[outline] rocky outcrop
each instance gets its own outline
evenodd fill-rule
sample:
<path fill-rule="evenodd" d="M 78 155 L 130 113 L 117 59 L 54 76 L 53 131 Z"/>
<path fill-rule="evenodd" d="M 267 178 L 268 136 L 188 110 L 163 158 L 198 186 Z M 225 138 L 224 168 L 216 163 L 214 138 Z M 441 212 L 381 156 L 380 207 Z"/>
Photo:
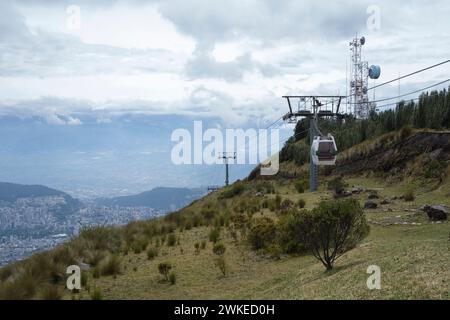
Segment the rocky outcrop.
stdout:
<path fill-rule="evenodd" d="M 426 205 L 422 207 L 421 206 L 421 210 L 427 213 L 427 217 L 428 216 L 430 220 L 436 221 L 443 220 L 447 220 L 449 213 L 450 215 L 450 211 L 446 206 L 440 205 Z"/>
<path fill-rule="evenodd" d="M 378 204 L 375 202 L 371 200 L 369 200 L 365 202 L 364 207 L 366 209 L 374 209 L 378 207 Z"/>
<path fill-rule="evenodd" d="M 444 163 L 450 161 L 450 132 L 416 132 L 405 139 L 385 144 L 381 142 L 369 151 L 365 152 L 354 152 L 349 156 L 338 156 L 336 167 L 333 171 L 333 174 L 340 175 L 348 175 L 365 172 L 369 170 L 376 172 L 388 172 L 392 174 L 398 173 L 406 168 L 409 163 L 415 161 L 419 156 L 424 162 L 429 162 L 433 160 L 438 160 Z M 424 170 L 422 165 L 421 170 Z"/>

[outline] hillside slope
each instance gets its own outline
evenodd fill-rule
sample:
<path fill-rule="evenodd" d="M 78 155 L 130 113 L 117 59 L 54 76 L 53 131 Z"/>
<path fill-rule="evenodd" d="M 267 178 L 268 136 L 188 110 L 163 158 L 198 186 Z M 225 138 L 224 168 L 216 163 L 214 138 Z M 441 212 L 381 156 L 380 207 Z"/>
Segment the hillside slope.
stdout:
<path fill-rule="evenodd" d="M 115 299 L 369 299 L 450 299 L 450 249 L 448 221 L 430 221 L 425 213 L 420 210 L 421 205 L 439 203 L 450 206 L 450 180 L 446 174 L 448 170 L 447 149 L 443 147 L 438 158 L 440 175 L 419 174 L 417 170 L 406 170 L 422 163 L 423 152 L 414 152 L 415 141 L 424 141 L 433 146 L 430 154 L 448 144 L 447 135 L 424 134 L 420 132 L 396 132 L 386 141 L 384 136 L 351 148 L 341 155 L 337 166 L 333 171 L 324 170 L 318 192 L 299 193 L 295 187 L 295 182 L 305 177 L 306 166 L 298 167 L 291 161 L 282 162 L 282 174 L 267 180 L 255 179 L 238 183 L 208 195 L 185 208 L 160 219 L 132 223 L 122 228 L 99 228 L 83 231 L 80 236 L 64 246 L 0 270 L 0 297 L 88 299 L 94 298 Z M 342 174 L 349 188 L 355 188 L 359 191 L 351 195 L 362 204 L 376 193 L 377 208 L 364 210 L 371 228 L 369 236 L 358 246 L 341 257 L 332 271 L 326 272 L 321 263 L 310 255 L 290 255 L 272 251 L 253 251 L 247 242 L 248 229 L 236 228 L 247 215 L 253 221 L 264 218 L 278 221 L 285 213 L 266 204 L 279 199 L 280 203 L 295 204 L 301 199 L 305 201 L 307 209 L 312 209 L 322 201 L 333 199 L 333 193 L 326 188 L 326 181 Z M 64 272 L 64 265 L 81 262 L 88 264 L 88 270 L 83 271 L 83 289 L 78 293 L 71 293 L 64 289 L 64 280 L 56 276 Z M 226 275 L 222 274 L 217 264 L 217 257 L 213 252 L 214 230 L 218 230 L 219 241 L 225 245 Z M 381 270 L 381 290 L 369 290 L 366 285 L 369 265 L 378 265 Z M 174 276 L 173 285 L 158 273 L 159 263 L 170 263 Z M 373 160 L 380 165 L 366 168 L 374 169 L 372 174 L 365 170 L 351 169 L 350 156 L 370 166 Z M 44 269 L 48 271 L 41 277 L 30 279 L 26 274 Z M 403 200 L 405 192 L 414 192 L 414 199 L 410 201 Z M 410 145 L 412 151 L 402 151 L 405 145 Z M 432 160 L 426 162 L 433 168 L 436 164 Z M 395 163 L 389 168 L 382 163 Z M 396 146 L 401 147 L 401 152 L 395 152 Z M 384 152 L 374 146 L 384 146 Z M 383 172 L 394 178 L 386 179 Z"/>
<path fill-rule="evenodd" d="M 99 199 L 95 202 L 100 205 L 130 207 L 149 207 L 161 210 L 166 210 L 180 208 L 199 198 L 205 194 L 205 191 L 201 189 L 175 188 L 163 187 L 159 187 L 136 195 L 124 196 L 106 199 Z"/>

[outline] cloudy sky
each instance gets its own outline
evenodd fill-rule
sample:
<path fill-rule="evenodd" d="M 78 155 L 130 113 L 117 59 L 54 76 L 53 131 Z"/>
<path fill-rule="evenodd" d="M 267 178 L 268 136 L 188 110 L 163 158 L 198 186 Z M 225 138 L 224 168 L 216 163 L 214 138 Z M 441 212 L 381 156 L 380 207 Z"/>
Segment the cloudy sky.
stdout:
<path fill-rule="evenodd" d="M 45 1 L 7 0 L 0 3 L 0 105 L 2 114 L 42 115 L 51 123 L 81 124 L 77 114 L 96 114 L 101 122 L 114 114 L 129 113 L 168 114 L 194 114 L 198 116 L 218 116 L 231 123 L 242 122 L 253 116 L 270 122 L 285 106 L 279 96 L 289 93 L 311 93 L 326 94 L 345 93 L 346 63 L 349 57 L 348 41 L 357 32 L 368 39 L 363 53 L 370 63 L 381 64 L 383 72 L 381 81 L 448 58 L 450 50 L 450 4 L 446 1 L 377 1 L 380 18 L 380 28 L 368 29 L 367 24 L 374 1 L 357 1 L 235 0 L 225 1 L 189 0 L 145 1 Z M 449 70 L 443 69 L 409 79 L 405 86 L 436 81 Z"/>
<path fill-rule="evenodd" d="M 131 123 L 139 116 L 156 117 L 189 117 L 196 119 L 219 119 L 224 126 L 243 126 L 251 122 L 258 125 L 269 124 L 287 111 L 281 96 L 287 94 L 345 94 L 347 65 L 349 60 L 349 42 L 355 34 L 364 35 L 367 40 L 362 53 L 370 64 L 380 64 L 382 69 L 381 82 L 449 58 L 450 48 L 450 3 L 446 1 L 363 1 L 233 0 L 222 1 L 202 0 L 129 1 L 83 0 L 60 1 L 52 0 L 1 0 L 0 5 L 0 118 L 39 119 L 50 127 L 76 127 L 80 136 L 95 124 L 108 124 L 119 118 Z M 448 78 L 450 67 L 446 65 L 403 81 L 376 91 L 376 98 L 384 98 L 421 88 Z M 32 130 L 22 124 L 21 131 L 12 129 L 17 122 L 7 125 L 10 136 Z M 47 175 L 52 168 L 48 167 L 33 183 Z M 22 163 L 13 156 L 6 165 Z M 85 154 L 85 145 L 71 151 Z M 13 171 L 19 174 L 23 168 L 17 165 Z M 12 175 L 9 180 L 26 180 Z M 8 178 L 3 169 L 0 179 Z M 30 141 L 25 136 L 20 141 Z M 11 147 L 8 152 L 18 151 Z"/>

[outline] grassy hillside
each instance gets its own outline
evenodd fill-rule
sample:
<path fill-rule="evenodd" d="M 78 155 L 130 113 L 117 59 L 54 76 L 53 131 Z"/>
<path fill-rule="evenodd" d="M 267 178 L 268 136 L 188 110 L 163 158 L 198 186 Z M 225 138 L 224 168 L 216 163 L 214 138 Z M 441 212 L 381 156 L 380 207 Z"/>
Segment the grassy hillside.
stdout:
<path fill-rule="evenodd" d="M 84 230 L 76 239 L 50 252 L 40 254 L 0 270 L 0 298 L 129 299 L 335 299 L 450 299 L 450 249 L 448 220 L 438 223 L 430 220 L 419 209 L 420 205 L 440 203 L 450 206 L 450 180 L 447 176 L 448 162 L 439 170 L 440 175 L 417 175 L 417 171 L 408 170 L 415 162 L 423 160 L 419 155 L 398 164 L 397 171 L 391 173 L 397 179 L 387 179 L 375 167 L 370 173 L 338 171 L 345 166 L 347 157 L 366 159 L 380 150 L 371 145 L 380 145 L 381 140 L 374 140 L 348 150 L 341 158 L 335 171 L 323 170 L 319 191 L 299 193 L 296 186 L 306 172 L 306 166 L 300 167 L 292 161 L 284 161 L 281 166 L 281 174 L 269 180 L 255 179 L 241 182 L 208 195 L 180 211 L 156 220 L 135 222 L 121 228 L 100 228 Z M 304 200 L 306 209 L 312 209 L 322 201 L 333 199 L 333 193 L 326 188 L 326 182 L 339 174 L 343 174 L 347 189 L 357 187 L 364 191 L 351 196 L 363 205 L 369 195 L 377 193 L 378 209 L 365 209 L 365 215 L 370 225 L 370 234 L 355 248 L 347 252 L 338 260 L 333 270 L 325 271 L 324 266 L 310 254 L 287 254 L 277 249 L 276 245 L 254 251 L 248 241 L 250 226 L 261 219 L 268 218 L 277 223 L 297 206 L 300 199 Z M 65 266 L 81 262 L 89 264 L 90 268 L 84 271 L 82 279 L 83 289 L 75 294 L 65 290 Z M 381 290 L 367 290 L 367 267 L 374 264 L 381 268 Z M 213 251 L 214 230 L 218 230 L 219 242 L 225 245 L 226 274 L 224 276 L 217 264 L 218 257 Z M 409 140 L 416 132 L 405 135 L 398 132 L 392 140 L 392 145 L 385 145 L 384 152 L 401 149 L 401 143 Z M 170 262 L 172 275 L 169 282 L 158 272 L 158 264 Z M 409 192 L 415 200 L 405 201 L 401 197 Z M 443 161 L 447 154 L 445 149 L 437 160 Z"/>

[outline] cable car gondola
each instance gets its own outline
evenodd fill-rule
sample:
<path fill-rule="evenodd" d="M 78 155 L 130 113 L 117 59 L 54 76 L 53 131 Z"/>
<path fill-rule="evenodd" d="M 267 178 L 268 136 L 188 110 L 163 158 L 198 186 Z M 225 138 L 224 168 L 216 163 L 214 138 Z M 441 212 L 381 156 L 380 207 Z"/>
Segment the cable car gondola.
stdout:
<path fill-rule="evenodd" d="M 335 165 L 337 150 L 336 144 L 333 136 L 329 134 L 326 136 L 314 136 L 313 142 L 311 146 L 311 150 L 312 160 L 315 165 Z"/>

